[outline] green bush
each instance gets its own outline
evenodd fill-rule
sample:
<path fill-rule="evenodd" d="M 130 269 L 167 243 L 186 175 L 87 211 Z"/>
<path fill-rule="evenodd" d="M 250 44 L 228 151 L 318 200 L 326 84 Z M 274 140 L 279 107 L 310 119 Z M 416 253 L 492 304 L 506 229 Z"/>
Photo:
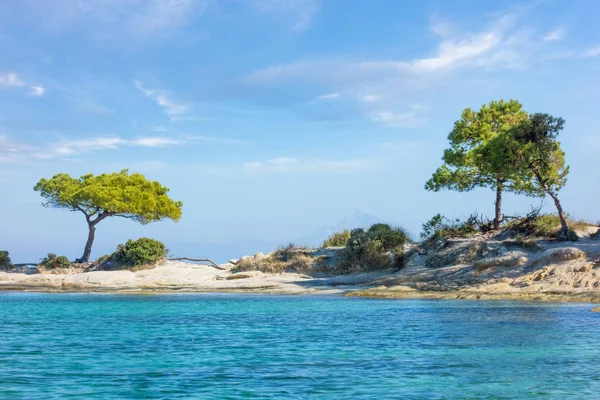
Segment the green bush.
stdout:
<path fill-rule="evenodd" d="M 381 241 L 384 251 L 388 251 L 396 248 L 403 245 L 409 241 L 409 238 L 407 233 L 404 229 L 400 228 L 393 228 L 386 224 L 375 224 L 370 227 L 367 233 L 370 237 L 374 238 Z"/>
<path fill-rule="evenodd" d="M 166 257 L 167 251 L 165 246 L 162 242 L 148 238 L 141 238 L 137 240 L 129 240 L 124 244 L 119 244 L 116 251 L 110 256 L 110 260 L 120 266 L 124 266 L 137 267 L 145 265 L 152 265 L 162 260 Z"/>
<path fill-rule="evenodd" d="M 342 247 L 346 245 L 351 235 L 349 230 L 345 229 L 343 231 L 334 233 L 329 236 L 323 243 L 321 247 L 323 248 L 332 247 Z"/>
<path fill-rule="evenodd" d="M 57 254 L 49 253 L 46 257 L 42 258 L 39 266 L 43 267 L 43 269 L 52 270 L 62 268 L 67 268 L 71 267 L 71 263 L 66 256 L 55 256 Z"/>
<path fill-rule="evenodd" d="M 347 243 L 346 249 L 344 250 L 342 264 L 345 270 L 366 269 L 383 269 L 391 266 L 389 254 L 393 253 L 395 256 L 393 263 L 398 267 L 402 267 L 403 253 L 403 247 L 409 240 L 408 234 L 401 228 L 392 228 L 386 224 L 375 224 L 366 231 L 363 229 L 355 229 L 350 232 L 350 238 Z"/>
<path fill-rule="evenodd" d="M 547 214 L 537 215 L 533 214 L 533 215 L 513 221 L 506 226 L 507 229 L 512 229 L 518 234 L 536 237 L 555 238 L 562 239 L 558 237 L 561 229 L 561 224 L 559 216 L 556 214 Z M 569 227 L 568 238 L 561 238 L 571 241 L 577 241 L 579 238 L 574 229 L 584 229 L 594 225 L 585 221 L 568 219 L 568 214 L 567 217 L 567 224 Z"/>
<path fill-rule="evenodd" d="M 475 213 L 474 213 L 463 220 L 459 219 L 451 220 L 440 214 L 437 214 L 424 224 L 422 226 L 421 238 L 425 239 L 432 238 L 430 239 L 456 237 L 463 237 L 473 235 L 481 232 L 485 232 L 489 230 L 489 222 L 484 222 L 482 218 Z"/>
<path fill-rule="evenodd" d="M 7 270 L 12 269 L 12 264 L 11 260 L 9 256 L 9 252 L 7 251 L 0 251 L 0 270 Z"/>

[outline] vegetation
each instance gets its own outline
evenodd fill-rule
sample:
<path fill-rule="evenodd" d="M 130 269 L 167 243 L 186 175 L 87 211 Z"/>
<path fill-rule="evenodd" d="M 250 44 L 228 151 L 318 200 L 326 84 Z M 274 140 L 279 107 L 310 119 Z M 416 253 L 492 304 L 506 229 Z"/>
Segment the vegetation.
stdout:
<path fill-rule="evenodd" d="M 449 189 L 461 191 L 467 191 L 477 187 L 492 187 L 496 189 L 495 214 L 492 228 L 500 230 L 503 219 L 501 211 L 502 193 L 508 191 L 533 196 L 543 197 L 547 195 L 553 199 L 561 226 L 558 239 L 576 239 L 569 227 L 557 193 L 565 184 L 569 169 L 565 164 L 564 155 L 557 138 L 564 125 L 564 119 L 540 113 L 530 115 L 523 111 L 520 103 L 514 100 L 506 102 L 501 100 L 485 105 L 477 112 L 467 109 L 463 111 L 462 118 L 456 122 L 453 131 L 449 134 L 450 148 L 444 151 L 444 163 L 426 184 L 426 189 L 431 190 Z"/>
<path fill-rule="evenodd" d="M 107 217 L 121 217 L 134 220 L 140 223 L 145 224 L 167 218 L 178 221 L 182 213 L 182 203 L 169 198 L 167 194 L 169 189 L 154 181 L 150 181 L 140 174 L 129 174 L 126 169 L 119 173 L 105 174 L 95 176 L 90 174 L 75 178 L 63 173 L 48 179 L 41 179 L 34 188 L 45 198 L 44 207 L 60 208 L 83 213 L 88 225 L 88 237 L 82 257 L 77 261 L 88 262 L 90 256 L 95 234 L 95 226 Z"/>
<path fill-rule="evenodd" d="M 553 238 L 563 238 L 562 226 L 560 217 L 556 214 L 540 214 L 510 222 L 506 225 L 506 229 L 512 229 L 518 235 L 522 235 L 526 237 Z M 585 229 L 586 227 L 593 226 L 593 224 L 580 220 L 578 221 L 568 219 L 568 216 L 565 216 L 565 220 L 570 227 L 567 232 L 567 239 L 571 241 L 577 241 L 578 237 L 574 229 Z"/>
<path fill-rule="evenodd" d="M 478 187 L 488 187 L 494 189 L 496 193 L 495 208 L 495 216 L 493 222 L 494 229 L 499 229 L 502 218 L 501 208 L 503 191 L 531 193 L 531 186 L 528 179 L 513 168 L 510 159 L 511 155 L 505 143 L 511 132 L 523 122 L 527 120 L 527 113 L 522 110 L 522 105 L 517 101 L 513 100 L 507 101 L 493 101 L 488 105 L 483 105 L 479 111 L 474 111 L 468 108 L 463 111 L 461 119 L 456 122 L 452 131 L 448 137 L 451 146 L 444 151 L 443 160 L 444 164 L 436 170 L 431 179 L 426 183 L 425 188 L 432 191 L 447 189 L 461 191 L 469 191 Z"/>
<path fill-rule="evenodd" d="M 438 214 L 433 217 L 422 226 L 421 238 L 425 239 L 431 239 L 455 237 L 462 237 L 485 232 L 489 230 L 489 223 L 484 221 L 475 212 L 463 220 L 457 219 L 451 220 L 440 214 Z"/>
<path fill-rule="evenodd" d="M 571 240 L 572 236 L 569 230 L 566 217 L 558 197 L 557 193 L 566 183 L 569 167 L 565 165 L 564 152 L 556 138 L 564 125 L 564 120 L 547 114 L 536 113 L 531 115 L 514 130 L 512 152 L 515 156 L 515 168 L 529 171 L 533 176 L 537 185 L 537 191 L 547 194 L 552 198 L 557 209 L 557 215 L 560 221 L 561 228 L 558 234 L 559 238 Z"/>
<path fill-rule="evenodd" d="M 0 251 L 0 270 L 8 270 L 12 269 L 13 266 L 11 260 L 9 256 L 9 252 L 7 251 Z"/>
<path fill-rule="evenodd" d="M 154 265 L 166 258 L 167 250 L 164 244 L 160 241 L 148 238 L 141 238 L 137 240 L 129 240 L 124 244 L 119 244 L 116 251 L 109 257 L 105 260 L 112 262 L 119 267 L 133 267 L 133 268 L 150 265 Z"/>
<path fill-rule="evenodd" d="M 297 247 L 291 243 L 284 247 L 280 247 L 272 253 L 265 255 L 260 253 L 252 257 L 246 257 L 237 262 L 233 272 L 256 271 L 260 271 L 266 273 L 281 273 L 286 272 L 305 273 L 309 273 L 314 263 L 318 261 L 306 247 Z"/>
<path fill-rule="evenodd" d="M 321 247 L 323 248 L 334 247 L 342 247 L 346 245 L 351 236 L 350 231 L 346 229 L 342 230 L 344 231 L 334 233 L 329 236 L 323 243 Z"/>
<path fill-rule="evenodd" d="M 394 266 L 399 268 L 403 266 L 404 251 L 403 246 L 410 241 L 407 232 L 401 228 L 393 228 L 386 224 L 375 224 L 366 231 L 363 229 L 355 229 L 351 231 L 351 235 L 343 254 L 342 266 L 346 271 L 353 270 L 362 270 L 383 269 Z"/>
<path fill-rule="evenodd" d="M 50 270 L 63 269 L 70 268 L 72 264 L 71 263 L 66 256 L 58 256 L 50 252 L 46 257 L 42 258 L 40 263 L 38 267 L 40 268 L 40 272 L 44 270 Z"/>

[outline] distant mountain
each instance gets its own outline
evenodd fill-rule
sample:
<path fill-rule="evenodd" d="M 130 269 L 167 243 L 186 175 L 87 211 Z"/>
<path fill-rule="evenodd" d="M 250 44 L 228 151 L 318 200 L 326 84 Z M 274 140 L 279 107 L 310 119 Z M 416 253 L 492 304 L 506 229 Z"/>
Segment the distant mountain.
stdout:
<path fill-rule="evenodd" d="M 356 210 L 353 214 L 347 216 L 335 225 L 322 228 L 310 234 L 296 240 L 295 243 L 299 245 L 318 246 L 328 237 L 333 233 L 345 230 L 346 229 L 350 230 L 358 228 L 367 228 L 376 223 L 383 223 L 383 220 L 373 215 Z"/>
<path fill-rule="evenodd" d="M 274 250 L 279 246 L 288 243 L 287 241 L 266 241 L 255 239 L 239 239 L 231 242 L 215 243 L 207 243 L 179 242 L 175 241 L 169 242 L 169 249 L 174 256 L 203 257 L 207 257 L 212 259 L 218 263 L 223 263 L 232 258 L 239 258 L 245 255 L 252 255 L 258 252 L 268 253 Z M 347 216 L 338 223 L 334 225 L 320 229 L 310 234 L 292 241 L 294 243 L 298 245 L 318 246 L 332 233 L 341 231 L 345 229 L 367 228 L 374 224 L 383 222 L 381 219 L 373 215 L 357 211 L 352 214 Z"/>

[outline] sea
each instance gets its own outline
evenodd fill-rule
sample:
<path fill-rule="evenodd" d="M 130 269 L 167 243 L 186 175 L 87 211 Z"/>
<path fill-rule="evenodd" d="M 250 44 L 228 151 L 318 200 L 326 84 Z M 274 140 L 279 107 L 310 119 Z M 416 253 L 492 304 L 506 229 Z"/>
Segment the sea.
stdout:
<path fill-rule="evenodd" d="M 600 313 L 591 313 L 592 304 L 451 300 L 387 300 L 318 295 L 289 296 L 230 294 L 155 294 L 145 295 L 0 292 L 0 399 L 546 399 L 600 399 Z"/>

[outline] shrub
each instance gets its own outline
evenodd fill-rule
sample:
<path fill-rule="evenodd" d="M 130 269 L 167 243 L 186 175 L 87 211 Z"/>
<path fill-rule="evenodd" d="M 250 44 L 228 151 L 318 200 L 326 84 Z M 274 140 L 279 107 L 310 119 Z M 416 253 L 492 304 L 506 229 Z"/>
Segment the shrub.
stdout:
<path fill-rule="evenodd" d="M 342 247 L 346 245 L 351 235 L 349 230 L 345 229 L 343 231 L 334 233 L 329 236 L 323 243 L 321 247 L 323 248 L 332 247 Z"/>
<path fill-rule="evenodd" d="M 445 229 L 446 225 L 444 221 L 446 218 L 440 214 L 436 214 L 428 221 L 422 225 L 422 231 L 420 237 L 424 239 L 436 236 L 441 236 L 441 232 Z"/>
<path fill-rule="evenodd" d="M 66 256 L 55 256 L 57 254 L 49 253 L 46 257 L 42 258 L 39 266 L 43 269 L 48 270 L 63 269 L 70 268 L 72 264 L 71 263 Z"/>
<path fill-rule="evenodd" d="M 401 228 L 392 228 L 386 224 L 375 224 L 366 231 L 363 229 L 355 229 L 351 231 L 351 235 L 343 254 L 342 265 L 343 269 L 347 271 L 355 270 L 384 269 L 394 265 L 398 267 L 402 267 L 403 253 L 403 247 L 405 243 L 409 242 L 408 234 Z M 395 256 L 393 261 L 390 260 L 391 253 Z"/>
<path fill-rule="evenodd" d="M 162 242 L 148 238 L 141 238 L 137 240 L 129 240 L 124 244 L 119 244 L 116 251 L 110 256 L 110 260 L 120 266 L 137 267 L 147 265 L 153 265 L 162 260 L 166 257 L 167 251 L 165 246 Z"/>
<path fill-rule="evenodd" d="M 280 273 L 287 272 L 306 273 L 310 272 L 312 267 L 316 260 L 307 248 L 297 247 L 291 243 L 284 247 L 280 247 L 270 254 L 266 256 L 259 254 L 253 257 L 246 257 L 241 259 L 236 265 L 233 272 L 253 271 L 260 271 L 266 273 Z"/>
<path fill-rule="evenodd" d="M 438 238 L 461 237 L 469 236 L 479 233 L 490 231 L 490 223 L 486 221 L 476 213 L 473 213 L 464 220 L 456 219 L 452 221 L 441 214 L 437 214 L 424 224 L 423 223 L 421 237 L 425 239 L 429 238 L 434 239 Z"/>
<path fill-rule="evenodd" d="M 560 220 L 557 214 L 544 214 L 540 215 L 536 214 L 532 214 L 520 219 L 517 219 L 506 226 L 507 228 L 512 229 L 518 234 L 537 237 L 558 238 L 559 231 L 561 230 L 561 225 Z M 569 227 L 568 238 L 564 238 L 571 241 L 577 241 L 579 238 L 574 229 L 583 229 L 590 226 L 593 226 L 593 224 L 580 220 L 574 221 L 567 218 L 567 223 Z"/>
<path fill-rule="evenodd" d="M 13 266 L 11 260 L 9 256 L 9 252 L 7 251 L 0 251 L 0 270 L 8 270 L 12 269 Z"/>

